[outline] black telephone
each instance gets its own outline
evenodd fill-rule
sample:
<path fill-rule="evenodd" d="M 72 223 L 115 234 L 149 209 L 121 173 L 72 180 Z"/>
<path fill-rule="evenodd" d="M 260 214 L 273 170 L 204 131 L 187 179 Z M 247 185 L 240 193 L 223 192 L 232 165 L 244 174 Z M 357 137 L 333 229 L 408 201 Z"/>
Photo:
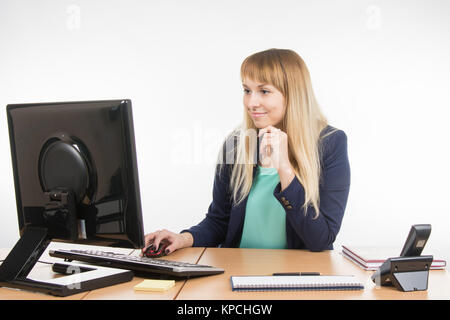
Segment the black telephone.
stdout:
<path fill-rule="evenodd" d="M 418 224 L 412 226 L 399 257 L 387 259 L 371 277 L 372 281 L 378 285 L 387 286 L 393 285 L 398 289 L 402 291 L 418 291 L 427 290 L 428 284 L 428 274 L 434 256 L 420 256 L 431 232 L 431 224 Z"/>

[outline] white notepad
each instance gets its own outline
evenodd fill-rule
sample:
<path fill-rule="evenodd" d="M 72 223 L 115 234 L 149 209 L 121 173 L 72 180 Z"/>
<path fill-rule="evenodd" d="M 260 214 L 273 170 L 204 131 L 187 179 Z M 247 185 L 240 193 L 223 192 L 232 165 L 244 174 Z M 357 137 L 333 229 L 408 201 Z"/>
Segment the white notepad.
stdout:
<path fill-rule="evenodd" d="M 353 276 L 232 276 L 231 281 L 232 291 L 251 291 L 296 290 L 360 290 L 364 289 L 364 285 Z"/>

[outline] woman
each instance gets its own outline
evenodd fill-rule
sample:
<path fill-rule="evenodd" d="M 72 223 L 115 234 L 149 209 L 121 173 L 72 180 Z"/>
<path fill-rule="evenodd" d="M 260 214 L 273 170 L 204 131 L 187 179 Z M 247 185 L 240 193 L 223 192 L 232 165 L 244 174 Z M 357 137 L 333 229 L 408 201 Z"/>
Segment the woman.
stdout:
<path fill-rule="evenodd" d="M 350 187 L 350 169 L 347 154 L 347 138 L 344 132 L 329 126 L 317 103 L 313 92 L 308 69 L 299 55 L 292 50 L 271 49 L 251 55 L 245 59 L 241 67 L 241 75 L 244 91 L 244 120 L 241 126 L 227 137 L 216 168 L 212 202 L 204 219 L 197 225 L 178 234 L 165 230 L 157 231 L 146 236 L 146 245 L 158 248 L 161 243 L 165 244 L 166 255 L 180 248 L 194 246 L 208 246 L 266 248 L 294 248 L 315 251 L 331 249 L 342 222 Z"/>

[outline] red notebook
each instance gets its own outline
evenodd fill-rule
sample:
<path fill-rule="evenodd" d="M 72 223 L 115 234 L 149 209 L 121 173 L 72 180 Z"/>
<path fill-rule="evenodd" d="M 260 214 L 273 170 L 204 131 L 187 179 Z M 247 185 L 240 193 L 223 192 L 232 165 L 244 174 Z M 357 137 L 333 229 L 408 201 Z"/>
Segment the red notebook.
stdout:
<path fill-rule="evenodd" d="M 377 270 L 387 258 L 394 257 L 398 257 L 401 252 L 396 252 L 396 248 L 386 248 L 364 247 L 356 247 L 342 246 L 342 255 L 365 270 Z M 434 259 L 430 268 L 432 270 L 441 269 L 445 269 L 446 265 L 446 261 L 441 259 Z"/>

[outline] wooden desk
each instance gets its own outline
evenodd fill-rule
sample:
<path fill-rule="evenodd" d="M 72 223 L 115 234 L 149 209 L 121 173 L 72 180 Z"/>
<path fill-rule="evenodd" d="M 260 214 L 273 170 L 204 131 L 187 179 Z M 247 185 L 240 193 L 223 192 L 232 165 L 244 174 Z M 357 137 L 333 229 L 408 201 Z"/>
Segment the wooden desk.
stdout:
<path fill-rule="evenodd" d="M 223 274 L 193 279 L 187 282 L 176 299 L 181 300 L 220 299 L 253 299 L 257 300 L 274 299 L 325 299 L 329 300 L 338 299 L 449 299 L 450 277 L 446 270 L 430 270 L 428 291 L 408 292 L 402 292 L 393 287 L 377 287 L 371 280 L 372 271 L 365 271 L 343 257 L 339 251 L 328 251 L 316 253 L 303 250 L 238 249 L 222 248 L 207 248 L 198 263 L 211 265 L 223 268 L 227 271 Z M 230 276 L 247 275 L 269 275 L 275 272 L 300 272 L 313 271 L 328 275 L 355 275 L 364 285 L 366 289 L 357 291 L 313 291 L 269 292 L 235 292 L 231 291 Z"/>
<path fill-rule="evenodd" d="M 370 278 L 373 272 L 365 271 L 343 257 L 338 250 L 316 253 L 303 250 L 232 249 L 226 248 L 186 248 L 175 252 L 163 259 L 175 260 L 209 265 L 225 268 L 225 274 L 209 276 L 187 280 L 177 281 L 175 287 L 163 293 L 152 292 L 146 293 L 133 291 L 133 286 L 142 281 L 142 278 L 135 278 L 130 282 L 62 298 L 55 297 L 48 295 L 6 288 L 0 288 L 0 300 L 19 299 L 94 299 L 98 300 L 107 299 L 135 300 L 143 299 L 210 300 L 227 300 L 241 299 L 246 300 L 287 299 L 324 299 L 328 300 L 341 299 L 345 300 L 368 299 L 449 299 L 450 276 L 446 270 L 431 270 L 429 276 L 429 285 L 427 291 L 412 292 L 402 292 L 393 287 L 376 287 Z M 355 291 L 320 291 L 262 292 L 232 292 L 230 282 L 230 275 L 268 275 L 274 272 L 297 272 L 299 271 L 314 271 L 332 275 L 355 275 L 365 286 L 365 290 Z M 30 275 L 43 279 L 55 276 L 50 265 L 38 263 Z M 4 259 L 10 249 L 0 249 L 0 259 Z M 138 250 L 122 249 L 132 254 L 139 254 Z M 56 259 L 44 255 L 40 260 L 49 260 Z"/>

